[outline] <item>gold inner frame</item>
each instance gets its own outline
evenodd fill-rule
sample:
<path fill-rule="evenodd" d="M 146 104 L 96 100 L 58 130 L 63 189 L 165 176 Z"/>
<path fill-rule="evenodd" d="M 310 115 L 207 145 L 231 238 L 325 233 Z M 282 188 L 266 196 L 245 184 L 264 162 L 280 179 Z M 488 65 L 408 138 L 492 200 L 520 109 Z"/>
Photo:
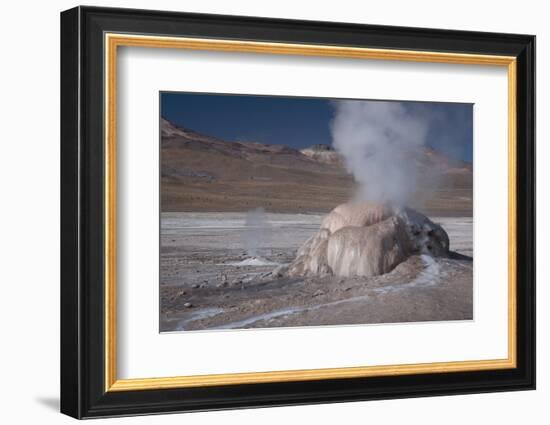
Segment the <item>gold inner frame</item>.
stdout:
<path fill-rule="evenodd" d="M 503 56 L 366 48 L 228 40 L 169 37 L 107 33 L 104 40 L 105 52 L 105 188 L 105 330 L 105 391 L 121 391 L 278 382 L 416 374 L 421 373 L 441 373 L 516 368 L 516 256 L 517 248 L 516 213 L 516 58 L 512 56 Z M 117 48 L 120 46 L 240 52 L 290 55 L 317 56 L 400 61 L 502 66 L 507 67 L 508 77 L 508 357 L 503 359 L 443 362 L 355 367 L 256 372 L 221 374 L 123 379 L 117 379 L 116 268 L 117 261 L 116 250 L 116 186 L 117 64 Z"/>

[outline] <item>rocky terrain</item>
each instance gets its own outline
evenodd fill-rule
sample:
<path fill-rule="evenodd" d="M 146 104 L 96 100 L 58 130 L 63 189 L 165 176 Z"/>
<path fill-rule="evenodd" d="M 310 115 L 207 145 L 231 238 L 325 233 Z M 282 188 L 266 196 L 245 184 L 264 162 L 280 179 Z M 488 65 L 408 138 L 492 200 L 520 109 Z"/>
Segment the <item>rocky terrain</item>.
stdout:
<path fill-rule="evenodd" d="M 433 257 L 421 254 L 412 256 L 388 273 L 374 277 L 300 276 L 291 277 L 277 272 L 293 261 L 300 246 L 320 228 L 323 215 L 266 213 L 262 237 L 255 249 L 255 255 L 251 255 L 243 237 L 247 220 L 245 213 L 183 213 L 163 213 L 161 224 L 161 301 L 160 328 L 161 332 L 269 327 L 309 326 L 453 320 L 468 320 L 473 318 L 472 241 L 472 218 L 432 217 L 433 221 L 445 228 L 449 236 L 451 253 L 449 257 Z"/>

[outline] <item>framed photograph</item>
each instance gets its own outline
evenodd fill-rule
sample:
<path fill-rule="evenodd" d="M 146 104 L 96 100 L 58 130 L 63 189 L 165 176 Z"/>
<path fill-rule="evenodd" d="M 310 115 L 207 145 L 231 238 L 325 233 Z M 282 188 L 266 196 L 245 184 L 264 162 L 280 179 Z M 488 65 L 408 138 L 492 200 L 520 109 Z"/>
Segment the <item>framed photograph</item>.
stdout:
<path fill-rule="evenodd" d="M 535 389 L 535 36 L 119 9 L 79 7 L 61 13 L 61 192 L 62 196 L 61 359 L 61 412 L 79 418 Z"/>

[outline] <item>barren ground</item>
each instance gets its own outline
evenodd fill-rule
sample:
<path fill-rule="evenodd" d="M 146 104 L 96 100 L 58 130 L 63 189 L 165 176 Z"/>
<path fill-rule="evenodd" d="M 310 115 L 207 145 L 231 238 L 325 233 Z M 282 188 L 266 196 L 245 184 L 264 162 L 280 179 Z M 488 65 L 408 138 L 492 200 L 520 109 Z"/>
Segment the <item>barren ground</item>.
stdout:
<path fill-rule="evenodd" d="M 275 278 L 269 273 L 279 265 L 291 262 L 298 248 L 307 238 L 318 230 L 322 215 L 269 213 L 265 215 L 268 226 L 262 231 L 255 257 L 246 249 L 245 213 L 230 212 L 206 213 L 163 213 L 161 221 L 161 270 L 160 331 L 172 331 L 353 324 L 454 320 L 472 319 L 473 268 L 472 255 L 472 217 L 430 217 L 433 221 L 440 223 L 449 234 L 453 254 L 451 258 L 412 257 L 388 274 L 372 278 Z"/>

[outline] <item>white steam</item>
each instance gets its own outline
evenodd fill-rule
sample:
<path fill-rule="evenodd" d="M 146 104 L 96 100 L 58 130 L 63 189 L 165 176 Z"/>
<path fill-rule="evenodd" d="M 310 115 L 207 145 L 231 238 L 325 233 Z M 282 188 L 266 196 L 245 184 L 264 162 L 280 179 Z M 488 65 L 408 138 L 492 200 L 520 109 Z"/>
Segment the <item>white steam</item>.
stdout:
<path fill-rule="evenodd" d="M 399 102 L 369 101 L 334 101 L 335 113 L 332 125 L 333 146 L 344 158 L 348 170 L 359 184 L 358 196 L 362 201 L 379 202 L 386 202 L 405 206 L 417 190 L 417 166 L 415 162 L 415 156 L 421 146 L 425 145 L 429 126 L 429 117 L 417 108 L 410 108 Z"/>
<path fill-rule="evenodd" d="M 260 256 L 259 249 L 269 245 L 269 229 L 270 225 L 265 216 L 265 210 L 262 208 L 256 208 L 256 209 L 248 211 L 245 220 L 245 228 L 243 234 L 243 240 L 248 256 L 255 257 Z"/>

